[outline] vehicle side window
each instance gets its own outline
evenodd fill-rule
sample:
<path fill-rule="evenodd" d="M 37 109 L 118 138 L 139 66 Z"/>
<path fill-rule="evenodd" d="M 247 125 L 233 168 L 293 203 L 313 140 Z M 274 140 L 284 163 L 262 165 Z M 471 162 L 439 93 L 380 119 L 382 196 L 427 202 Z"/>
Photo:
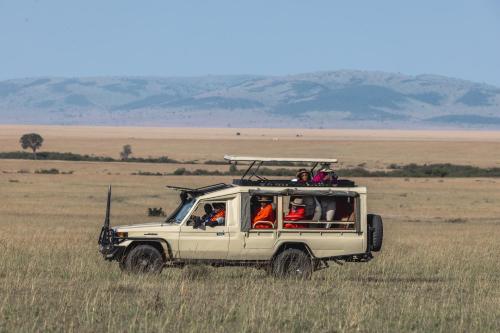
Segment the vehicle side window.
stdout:
<path fill-rule="evenodd" d="M 276 218 L 276 212 L 277 198 L 276 196 L 260 195 L 255 195 L 251 197 L 251 229 L 277 229 Z"/>
<path fill-rule="evenodd" d="M 205 201 L 201 200 L 198 204 L 195 209 L 192 213 L 188 220 L 187 225 L 196 227 L 204 231 L 206 227 L 212 228 L 226 226 L 226 217 L 227 205 L 226 201 Z"/>
<path fill-rule="evenodd" d="M 356 206 L 357 202 L 356 198 L 347 196 L 290 196 L 283 198 L 283 210 L 284 214 L 283 223 L 283 228 L 288 229 L 343 229 L 354 230 L 356 219 Z"/>

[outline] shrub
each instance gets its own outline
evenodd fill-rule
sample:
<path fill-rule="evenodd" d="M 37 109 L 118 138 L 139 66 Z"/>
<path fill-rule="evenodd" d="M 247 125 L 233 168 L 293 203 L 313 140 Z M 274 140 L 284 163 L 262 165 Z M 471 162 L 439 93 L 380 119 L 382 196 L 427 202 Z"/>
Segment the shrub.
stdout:
<path fill-rule="evenodd" d="M 204 164 L 211 165 L 225 165 L 229 163 L 225 161 L 208 160 L 204 162 Z"/>
<path fill-rule="evenodd" d="M 184 175 L 186 173 L 186 169 L 184 168 L 177 168 L 173 173 L 173 175 Z"/>
<path fill-rule="evenodd" d="M 148 208 L 148 212 L 147 210 L 148 216 L 165 216 L 165 213 L 161 207 L 159 208 Z"/>
<path fill-rule="evenodd" d="M 139 170 L 138 172 L 131 173 L 131 175 L 149 176 L 162 176 L 165 174 L 160 172 L 155 172 L 143 171 Z"/>
<path fill-rule="evenodd" d="M 89 155 L 85 154 L 84 155 L 67 152 L 62 153 L 58 152 L 40 152 L 36 154 L 38 160 L 53 160 L 76 161 L 105 162 L 125 162 L 148 163 L 181 163 L 181 162 L 170 158 L 166 156 L 142 158 L 138 157 L 130 157 L 126 160 L 118 160 L 110 157 Z M 0 159 L 32 159 L 32 153 L 17 151 L 19 152 L 0 152 Z"/>
<path fill-rule="evenodd" d="M 52 169 L 39 169 L 35 170 L 35 174 L 59 174 L 60 172 L 59 170 L 55 168 L 50 168 Z"/>

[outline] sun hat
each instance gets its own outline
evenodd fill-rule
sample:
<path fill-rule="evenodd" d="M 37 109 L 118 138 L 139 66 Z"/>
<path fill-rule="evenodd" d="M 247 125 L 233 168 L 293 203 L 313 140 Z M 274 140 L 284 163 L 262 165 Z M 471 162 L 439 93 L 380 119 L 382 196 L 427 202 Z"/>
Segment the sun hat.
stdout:
<path fill-rule="evenodd" d="M 303 202 L 303 198 L 299 197 L 295 198 L 294 197 L 294 201 L 293 199 L 290 204 L 293 206 L 305 206 L 305 204 Z"/>
<path fill-rule="evenodd" d="M 301 170 L 300 168 L 296 175 L 297 178 L 300 178 L 301 175 L 305 173 L 308 175 L 309 175 L 309 171 L 305 170 L 307 169 L 302 168 Z"/>

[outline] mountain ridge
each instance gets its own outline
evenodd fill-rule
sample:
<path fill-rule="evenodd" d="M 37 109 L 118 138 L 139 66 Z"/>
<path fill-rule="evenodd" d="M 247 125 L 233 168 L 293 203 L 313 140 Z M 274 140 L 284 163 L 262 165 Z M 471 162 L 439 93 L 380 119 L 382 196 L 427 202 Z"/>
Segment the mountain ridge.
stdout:
<path fill-rule="evenodd" d="M 394 127 L 413 128 L 436 127 L 498 127 L 500 123 L 500 88 L 492 85 L 438 75 L 429 74 L 411 75 L 378 71 L 340 70 L 296 74 L 281 76 L 249 75 L 209 75 L 194 77 L 127 76 L 57 77 L 43 77 L 16 79 L 0 81 L 0 118 L 3 123 L 40 123 L 44 124 L 121 125 L 210 126 L 263 127 Z"/>

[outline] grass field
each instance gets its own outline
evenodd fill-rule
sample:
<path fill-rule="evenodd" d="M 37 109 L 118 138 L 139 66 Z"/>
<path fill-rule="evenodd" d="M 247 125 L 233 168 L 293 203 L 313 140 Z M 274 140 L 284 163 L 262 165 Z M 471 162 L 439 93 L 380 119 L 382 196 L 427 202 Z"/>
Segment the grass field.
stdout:
<path fill-rule="evenodd" d="M 355 180 L 369 188 L 369 210 L 384 216 L 385 236 L 383 249 L 370 263 L 348 263 L 315 273 L 310 281 L 290 281 L 276 280 L 255 269 L 187 267 L 183 269 L 167 269 L 159 277 L 140 277 L 123 275 L 116 264 L 105 262 L 97 251 L 97 235 L 104 217 L 106 186 L 113 183 L 112 224 L 126 224 L 156 220 L 145 216 L 147 207 L 162 207 L 167 211 L 173 208 L 176 194 L 165 190 L 164 185 L 199 186 L 231 179 L 222 177 L 185 176 L 151 177 L 129 175 L 136 170 L 169 172 L 178 166 L 144 164 L 0 160 L 0 331 L 62 331 L 66 332 L 133 331 L 229 332 L 236 331 L 398 332 L 403 331 L 434 332 L 500 332 L 500 245 L 500 179 L 381 179 L 361 178 Z M 379 147 L 387 146 L 379 159 L 376 152 L 369 152 L 371 167 L 390 162 L 403 163 L 418 159 L 440 162 L 446 157 L 453 162 L 472 160 L 474 165 L 493 166 L 499 163 L 498 152 L 472 151 L 464 157 L 466 145 L 499 147 L 495 137 L 470 136 L 466 141 L 434 136 L 433 145 L 444 144 L 442 154 L 425 152 L 426 137 L 410 133 L 378 141 Z M 237 153 L 240 144 L 245 149 L 257 144 L 269 147 L 266 154 L 301 155 L 336 155 L 327 143 L 314 151 L 296 150 L 298 138 L 290 137 L 274 141 L 255 137 L 228 139 L 179 139 L 179 147 L 161 138 L 146 139 L 147 155 L 171 147 L 166 156 L 182 159 L 217 159 L 224 151 L 223 140 L 230 142 L 231 153 Z M 73 140 L 70 127 L 45 135 L 50 150 L 61 150 L 66 143 L 73 145 L 67 151 L 90 152 L 99 138 L 95 132 L 89 133 L 90 143 L 82 132 Z M 364 163 L 365 143 L 371 142 L 368 133 L 364 139 L 361 134 L 351 140 L 350 164 Z M 128 139 L 117 134 L 111 141 L 104 140 L 95 153 L 114 154 Z M 15 150 L 16 133 L 7 135 L 5 131 L 0 136 L 0 150 Z M 68 175 L 32 174 L 35 169 L 53 167 L 75 173 Z M 412 154 L 388 154 L 389 150 L 418 146 L 422 148 Z M 201 149 L 208 141 L 214 145 L 208 153 Z M 327 136 L 310 141 L 328 143 Z M 23 168 L 32 173 L 18 173 Z"/>

